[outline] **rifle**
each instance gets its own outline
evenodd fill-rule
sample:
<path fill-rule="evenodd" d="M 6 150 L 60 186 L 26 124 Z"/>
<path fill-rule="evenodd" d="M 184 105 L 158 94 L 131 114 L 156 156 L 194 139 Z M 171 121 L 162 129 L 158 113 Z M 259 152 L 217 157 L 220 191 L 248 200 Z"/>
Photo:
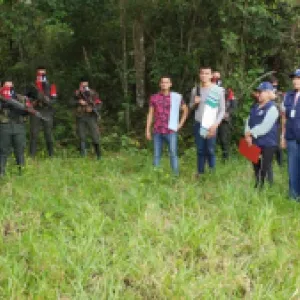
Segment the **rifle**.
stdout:
<path fill-rule="evenodd" d="M 89 89 L 86 90 L 82 92 L 81 90 L 80 93 L 83 98 L 88 104 L 92 106 L 92 112 L 94 112 L 98 120 L 100 117 L 100 115 L 96 106 L 96 105 L 93 100 L 91 96 L 91 93 Z"/>
<path fill-rule="evenodd" d="M 10 104 L 13 108 L 18 109 L 22 111 L 27 112 L 30 114 L 35 116 L 40 119 L 48 122 L 49 121 L 47 118 L 43 117 L 41 113 L 31 107 L 26 107 L 25 105 L 14 99 L 5 99 L 4 97 L 0 96 L 0 101 Z M 17 94 L 17 98 L 21 99 L 25 99 L 27 97 Z"/>
<path fill-rule="evenodd" d="M 31 91 L 35 90 L 34 91 L 32 97 L 37 98 L 32 100 L 34 100 L 40 102 L 45 105 L 51 107 L 52 107 L 52 105 L 50 97 L 46 95 L 46 93 L 40 90 L 33 84 L 31 84 L 30 87 Z M 50 86 L 49 89 L 50 94 L 51 94 L 51 90 L 52 86 Z M 28 96 L 31 98 L 31 95 Z"/>

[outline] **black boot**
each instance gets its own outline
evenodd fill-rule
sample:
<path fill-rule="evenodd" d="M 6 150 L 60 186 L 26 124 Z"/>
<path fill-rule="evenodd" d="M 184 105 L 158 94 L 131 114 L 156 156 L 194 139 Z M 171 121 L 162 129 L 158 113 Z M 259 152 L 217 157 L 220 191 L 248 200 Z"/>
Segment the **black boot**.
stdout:
<path fill-rule="evenodd" d="M 54 150 L 53 143 L 47 143 L 47 149 L 49 157 L 52 157 L 54 154 Z"/>
<path fill-rule="evenodd" d="M 16 153 L 15 155 L 16 163 L 17 165 L 24 166 L 25 164 L 25 158 L 24 153 Z"/>
<path fill-rule="evenodd" d="M 31 158 L 35 158 L 37 151 L 37 141 L 33 139 L 31 140 L 30 141 L 30 148 L 29 153 L 31 157 Z"/>
<path fill-rule="evenodd" d="M 25 160 L 24 153 L 17 155 L 16 160 L 16 161 L 18 167 L 18 171 L 20 176 L 22 175 L 22 171 L 25 164 Z"/>
<path fill-rule="evenodd" d="M 83 157 L 87 156 L 86 155 L 86 143 L 84 142 L 80 142 L 80 155 Z"/>
<path fill-rule="evenodd" d="M 22 175 L 22 171 L 23 169 L 21 165 L 18 165 L 18 172 L 20 177 Z"/>
<path fill-rule="evenodd" d="M 100 145 L 98 144 L 94 144 L 95 153 L 98 160 L 100 160 L 101 156 L 101 154 Z"/>
<path fill-rule="evenodd" d="M 4 156 L 0 156 L 0 177 L 6 176 L 5 175 L 6 159 L 6 157 Z"/>

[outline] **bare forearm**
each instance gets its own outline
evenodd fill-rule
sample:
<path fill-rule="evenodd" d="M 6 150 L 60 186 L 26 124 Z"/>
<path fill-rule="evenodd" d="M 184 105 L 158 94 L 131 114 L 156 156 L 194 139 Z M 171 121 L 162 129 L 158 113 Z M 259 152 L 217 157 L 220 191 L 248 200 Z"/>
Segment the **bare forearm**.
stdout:
<path fill-rule="evenodd" d="M 283 114 L 281 117 L 281 136 L 284 137 L 285 135 L 285 130 L 286 126 L 285 128 L 286 121 L 286 118 Z"/>
<path fill-rule="evenodd" d="M 183 112 L 179 123 L 179 127 L 182 127 L 184 124 L 187 118 L 188 114 L 188 107 L 185 105 L 182 110 L 182 112 Z"/>
<path fill-rule="evenodd" d="M 151 129 L 151 128 L 153 121 L 153 116 L 151 112 L 149 112 L 147 116 L 147 119 L 146 130 L 148 133 Z"/>

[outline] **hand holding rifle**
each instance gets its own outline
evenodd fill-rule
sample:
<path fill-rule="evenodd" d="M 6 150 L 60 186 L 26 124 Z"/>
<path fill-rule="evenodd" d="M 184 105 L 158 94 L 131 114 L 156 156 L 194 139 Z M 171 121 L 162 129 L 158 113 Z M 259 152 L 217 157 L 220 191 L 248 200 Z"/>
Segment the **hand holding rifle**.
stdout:
<path fill-rule="evenodd" d="M 44 120 L 45 121 L 49 121 L 47 118 L 43 117 L 41 113 L 33 108 L 29 103 L 28 98 L 19 94 L 16 95 L 17 99 L 21 100 L 25 102 L 25 104 L 22 103 L 15 99 L 7 99 L 1 96 L 0 95 L 0 100 L 5 103 L 16 109 L 18 109 L 22 111 L 27 112 L 30 114 L 34 115 L 40 119 Z"/>

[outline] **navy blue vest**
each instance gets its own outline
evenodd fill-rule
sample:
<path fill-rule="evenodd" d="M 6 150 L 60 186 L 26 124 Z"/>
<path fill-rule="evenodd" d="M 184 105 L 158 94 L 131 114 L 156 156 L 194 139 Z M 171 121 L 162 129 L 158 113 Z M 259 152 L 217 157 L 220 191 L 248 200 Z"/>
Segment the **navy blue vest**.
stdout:
<path fill-rule="evenodd" d="M 263 107 L 259 108 L 259 104 L 256 104 L 251 108 L 249 120 L 249 125 L 250 129 L 262 123 L 266 115 L 266 114 L 271 107 L 276 107 L 275 102 L 271 101 L 266 104 Z M 277 146 L 278 144 L 278 123 L 277 120 L 269 132 L 262 136 L 260 136 L 256 139 L 253 139 L 253 143 L 261 147 L 270 147 Z"/>
<path fill-rule="evenodd" d="M 300 96 L 295 106 L 294 105 L 296 91 L 290 91 L 286 93 L 284 100 L 284 105 L 286 112 L 285 111 L 286 117 L 286 132 L 285 136 L 287 140 L 295 140 L 300 141 Z M 295 110 L 295 117 L 291 119 L 291 112 L 294 108 Z"/>

